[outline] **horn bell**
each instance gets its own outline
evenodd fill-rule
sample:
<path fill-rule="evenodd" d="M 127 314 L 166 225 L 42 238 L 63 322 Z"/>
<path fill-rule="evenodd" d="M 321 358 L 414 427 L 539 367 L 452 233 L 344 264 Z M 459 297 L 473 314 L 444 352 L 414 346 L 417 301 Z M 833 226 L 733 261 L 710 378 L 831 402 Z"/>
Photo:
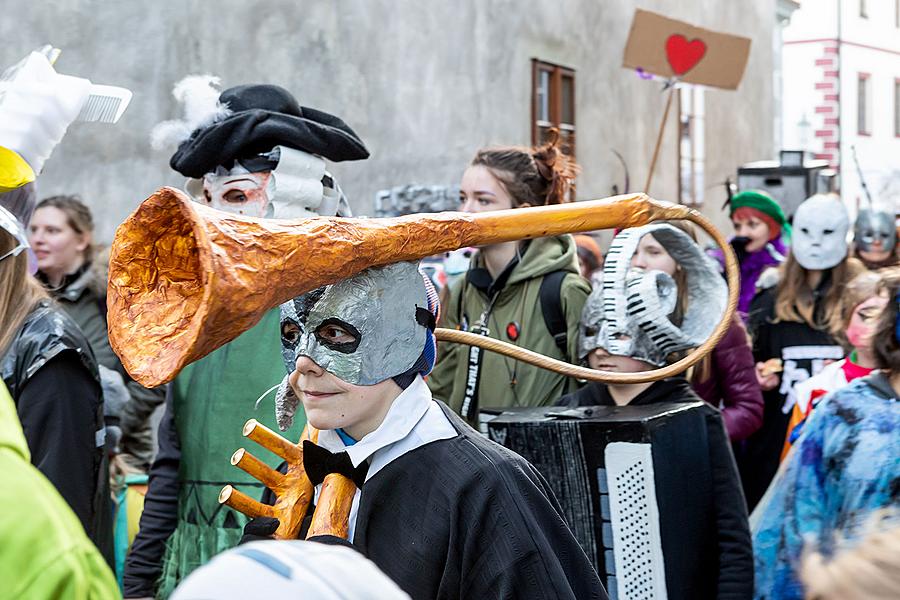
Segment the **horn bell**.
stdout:
<path fill-rule="evenodd" d="M 131 376 L 144 386 L 154 387 L 171 381 L 184 366 L 204 356 L 256 325 L 268 310 L 303 293 L 359 273 L 369 267 L 422 258 L 457 248 L 614 227 L 632 227 L 658 219 L 688 218 L 688 207 L 652 200 L 643 194 L 632 194 L 601 200 L 474 214 L 448 212 L 381 219 L 323 217 L 289 220 L 259 219 L 219 211 L 194 202 L 181 191 L 165 186 L 152 195 L 117 229 L 111 250 L 108 295 L 110 344 Z"/>

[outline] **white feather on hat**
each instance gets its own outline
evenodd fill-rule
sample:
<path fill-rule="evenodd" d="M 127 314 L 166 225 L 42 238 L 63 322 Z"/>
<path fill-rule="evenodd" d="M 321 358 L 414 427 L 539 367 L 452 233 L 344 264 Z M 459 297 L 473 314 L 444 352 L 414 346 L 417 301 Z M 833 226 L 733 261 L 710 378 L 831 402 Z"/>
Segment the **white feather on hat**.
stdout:
<path fill-rule="evenodd" d="M 188 139 L 193 132 L 200 128 L 205 127 L 231 114 L 227 106 L 219 102 L 221 81 L 219 77 L 208 75 L 188 75 L 175 84 L 172 93 L 178 103 L 183 106 L 184 118 L 164 121 L 155 126 L 151 132 L 151 145 L 156 151 L 175 146 Z"/>

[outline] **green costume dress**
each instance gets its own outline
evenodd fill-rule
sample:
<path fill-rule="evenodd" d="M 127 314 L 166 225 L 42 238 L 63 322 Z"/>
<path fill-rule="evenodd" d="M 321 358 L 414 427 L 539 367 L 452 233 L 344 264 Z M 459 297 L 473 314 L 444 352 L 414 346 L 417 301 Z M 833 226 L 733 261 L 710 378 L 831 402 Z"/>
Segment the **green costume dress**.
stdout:
<path fill-rule="evenodd" d="M 254 418 L 276 431 L 273 390 L 255 407 L 256 399 L 283 380 L 285 372 L 279 341 L 279 309 L 273 309 L 266 314 L 260 323 L 231 342 L 185 368 L 172 383 L 174 416 L 181 452 L 179 475 L 178 524 L 168 542 L 158 594 L 167 598 L 178 582 L 219 553 L 237 545 L 248 517 L 217 502 L 222 486 L 231 484 L 253 497 L 260 497 L 263 485 L 228 461 L 237 448 L 246 447 L 255 456 L 275 468 L 282 460 L 275 455 L 243 437 L 241 428 L 248 419 Z M 291 429 L 280 433 L 292 441 L 298 441 L 306 420 L 300 406 Z"/>

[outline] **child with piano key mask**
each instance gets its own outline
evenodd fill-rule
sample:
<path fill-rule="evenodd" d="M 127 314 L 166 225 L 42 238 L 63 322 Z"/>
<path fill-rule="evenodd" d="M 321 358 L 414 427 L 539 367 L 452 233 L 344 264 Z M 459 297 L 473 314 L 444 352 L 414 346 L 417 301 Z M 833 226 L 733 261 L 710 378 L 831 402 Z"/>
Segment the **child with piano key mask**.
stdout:
<path fill-rule="evenodd" d="M 613 241 L 604 264 L 602 286 L 595 287 L 585 306 L 580 325 L 579 358 L 593 368 L 605 370 L 645 370 L 665 365 L 670 355 L 700 345 L 712 332 L 726 305 L 727 289 L 715 265 L 686 233 L 671 225 L 664 223 L 623 230 Z"/>
<path fill-rule="evenodd" d="M 661 367 L 680 357 L 682 352 L 699 345 L 709 337 L 724 312 L 727 301 L 727 287 L 712 259 L 707 257 L 687 233 L 669 224 L 660 223 L 621 231 L 613 241 L 604 264 L 602 286 L 595 287 L 584 308 L 579 331 L 579 357 L 594 369 L 617 372 L 639 372 Z M 695 404 L 691 409 L 701 412 L 706 435 L 684 435 L 683 453 L 676 460 L 689 460 L 688 455 L 708 457 L 708 479 L 697 481 L 690 494 L 667 497 L 665 485 L 656 490 L 660 506 L 690 505 L 705 518 L 696 522 L 679 517 L 683 531 L 669 531 L 685 552 L 682 563 L 666 556 L 666 579 L 669 598 L 752 598 L 753 588 L 753 559 L 747 512 L 729 440 L 718 410 L 702 402 L 682 375 L 646 383 L 625 385 L 606 385 L 595 381 L 561 399 L 558 404 L 571 406 L 634 406 L 637 412 L 640 406 L 666 403 Z M 660 515 L 659 520 L 672 520 L 672 515 Z M 718 566 L 714 569 L 707 568 L 711 561 Z"/>

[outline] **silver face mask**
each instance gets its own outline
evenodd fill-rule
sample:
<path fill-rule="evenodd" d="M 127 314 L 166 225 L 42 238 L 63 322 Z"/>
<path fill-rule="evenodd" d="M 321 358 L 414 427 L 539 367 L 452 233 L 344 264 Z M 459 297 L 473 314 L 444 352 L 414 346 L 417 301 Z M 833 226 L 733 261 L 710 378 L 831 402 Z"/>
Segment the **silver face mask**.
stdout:
<path fill-rule="evenodd" d="M 328 372 L 353 385 L 373 385 L 406 372 L 413 367 L 425 348 L 427 328 L 434 323 L 429 321 L 428 301 L 425 284 L 416 264 L 406 262 L 368 269 L 357 275 L 298 297 L 281 305 L 281 337 L 283 358 L 288 372 L 294 371 L 297 358 L 305 355 Z"/>
<path fill-rule="evenodd" d="M 595 286 L 584 307 L 580 325 L 579 356 L 583 361 L 595 348 L 602 348 L 614 355 L 627 356 L 658 366 L 666 365 L 668 354 L 698 346 L 709 337 L 724 311 L 727 300 L 727 288 L 714 263 L 686 233 L 668 224 L 652 224 L 647 226 L 624 230 L 614 239 L 604 262 L 602 285 Z M 684 272 L 687 285 L 687 309 L 679 326 L 669 320 L 677 305 L 678 291 L 674 278 L 665 273 L 631 267 L 631 260 L 641 239 L 651 233 Z"/>
<path fill-rule="evenodd" d="M 613 318 L 608 318 L 610 311 L 604 310 L 604 289 L 600 286 L 595 286 L 584 307 L 579 330 L 579 357 L 585 362 L 589 353 L 599 347 L 613 355 L 626 356 L 657 366 L 665 366 L 668 353 L 665 349 L 666 344 L 653 341 L 647 329 L 647 324 L 670 324 L 668 318 L 675 310 L 677 298 L 677 286 L 671 277 L 659 271 L 646 272 L 636 268 L 627 273 L 625 313 Z"/>
<path fill-rule="evenodd" d="M 833 194 L 816 194 L 799 205 L 793 218 L 793 234 L 791 251 L 799 264 L 807 270 L 821 270 L 833 268 L 848 255 L 847 235 L 849 228 L 849 219 L 846 209 L 838 196 Z"/>
<path fill-rule="evenodd" d="M 895 220 L 894 215 L 885 208 L 867 207 L 859 211 L 855 225 L 854 240 L 858 249 L 867 252 L 882 252 L 889 253 L 893 251 L 897 240 Z"/>

